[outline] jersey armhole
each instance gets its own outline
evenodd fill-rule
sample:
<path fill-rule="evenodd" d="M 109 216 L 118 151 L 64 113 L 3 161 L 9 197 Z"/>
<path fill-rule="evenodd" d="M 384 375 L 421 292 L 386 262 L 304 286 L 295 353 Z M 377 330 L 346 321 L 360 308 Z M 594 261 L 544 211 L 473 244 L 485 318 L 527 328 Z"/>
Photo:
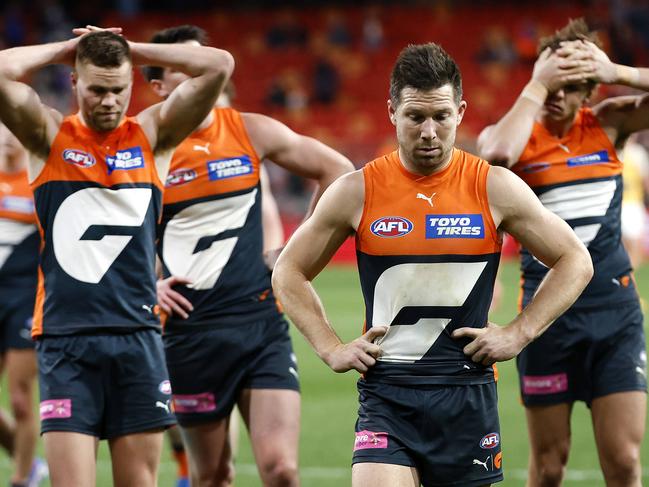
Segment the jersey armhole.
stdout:
<path fill-rule="evenodd" d="M 489 202 L 489 198 L 487 184 L 488 175 L 491 169 L 491 165 L 487 161 L 482 161 L 483 166 L 478 174 L 478 191 L 480 202 L 487 220 L 486 224 L 488 227 L 493 241 L 499 249 L 502 245 L 502 238 L 499 233 L 494 221 Z"/>
<path fill-rule="evenodd" d="M 164 182 L 161 181 L 158 171 L 156 162 L 156 158 L 151 146 L 150 142 L 144 131 L 138 121 L 136 117 L 129 117 L 130 121 L 135 124 L 136 128 L 138 132 L 138 136 L 142 138 L 145 148 L 151 156 L 153 162 L 152 167 L 152 171 L 150 171 L 153 175 L 153 182 L 163 193 L 165 186 Z M 171 167 L 171 160 L 173 157 L 173 155 L 170 156 L 169 166 L 167 174 L 169 174 Z"/>
<path fill-rule="evenodd" d="M 370 169 L 368 164 L 362 170 L 362 174 L 364 181 L 364 189 L 365 191 L 363 205 L 363 209 L 356 233 L 356 246 L 357 250 L 361 250 L 361 243 L 364 237 L 363 233 L 370 208 L 369 207 L 372 200 L 372 183 L 371 178 L 369 175 Z"/>

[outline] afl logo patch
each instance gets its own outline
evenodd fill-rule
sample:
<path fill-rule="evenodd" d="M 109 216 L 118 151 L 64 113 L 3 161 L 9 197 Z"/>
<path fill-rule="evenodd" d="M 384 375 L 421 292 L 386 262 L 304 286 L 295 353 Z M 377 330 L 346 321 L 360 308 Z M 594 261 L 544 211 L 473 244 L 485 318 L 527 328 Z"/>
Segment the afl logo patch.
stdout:
<path fill-rule="evenodd" d="M 170 187 L 182 185 L 191 182 L 197 178 L 197 174 L 195 170 L 189 169 L 179 169 L 169 174 L 166 180 L 165 187 Z"/>
<path fill-rule="evenodd" d="M 412 231 L 414 225 L 408 219 L 396 216 L 392 216 L 388 217 L 383 217 L 376 220 L 371 224 L 370 229 L 372 233 L 380 237 L 388 238 L 401 237 L 406 235 Z"/>
<path fill-rule="evenodd" d="M 65 149 L 62 155 L 64 161 L 70 164 L 74 164 L 75 165 L 83 168 L 87 168 L 93 166 L 96 162 L 94 157 L 90 154 L 84 151 L 76 149 Z"/>
<path fill-rule="evenodd" d="M 481 439 L 479 444 L 482 449 L 490 449 L 494 448 L 498 446 L 500 442 L 499 438 L 499 434 L 495 432 L 486 435 Z"/>
<path fill-rule="evenodd" d="M 161 393 L 168 395 L 170 395 L 172 391 L 171 385 L 169 380 L 165 380 L 160 383 L 158 388 Z"/>

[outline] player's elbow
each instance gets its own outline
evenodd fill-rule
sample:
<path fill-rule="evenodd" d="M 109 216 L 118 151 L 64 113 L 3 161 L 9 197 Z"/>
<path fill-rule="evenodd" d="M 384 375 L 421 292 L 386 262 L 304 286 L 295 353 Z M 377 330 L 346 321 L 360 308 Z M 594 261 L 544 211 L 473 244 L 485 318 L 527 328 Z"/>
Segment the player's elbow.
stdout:
<path fill-rule="evenodd" d="M 594 271 L 591 255 L 583 244 L 580 243 L 578 247 L 575 249 L 574 256 L 574 267 L 573 265 L 575 280 L 578 282 L 585 288 L 593 277 Z"/>
<path fill-rule="evenodd" d="M 222 77 L 229 78 L 233 73 L 235 66 L 235 61 L 233 56 L 227 51 L 214 48 L 205 48 L 210 50 L 210 60 L 206 64 L 206 71 L 211 74 L 221 78 Z"/>
<path fill-rule="evenodd" d="M 513 152 L 510 148 L 503 144 L 497 143 L 486 143 L 480 150 L 480 156 L 491 164 L 506 167 L 510 167 L 515 163 Z"/>
<path fill-rule="evenodd" d="M 333 179 L 336 179 L 344 174 L 351 172 L 355 170 L 355 168 L 352 162 L 344 156 L 340 155 L 335 159 L 330 166 L 329 171 L 333 177 Z"/>

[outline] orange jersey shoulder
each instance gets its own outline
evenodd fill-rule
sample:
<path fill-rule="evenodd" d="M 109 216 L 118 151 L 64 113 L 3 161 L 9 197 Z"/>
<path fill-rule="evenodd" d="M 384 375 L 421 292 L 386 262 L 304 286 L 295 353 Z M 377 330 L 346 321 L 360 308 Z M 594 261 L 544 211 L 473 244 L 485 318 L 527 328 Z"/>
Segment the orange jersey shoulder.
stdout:
<path fill-rule="evenodd" d="M 357 233 L 357 249 L 362 252 L 375 255 L 431 255 L 462 254 L 473 255 L 500 252 L 500 239 L 489 209 L 486 185 L 489 163 L 459 149 L 454 149 L 450 165 L 440 172 L 425 177 L 408 172 L 402 164 L 397 151 L 370 162 L 363 170 L 365 185 L 365 202 L 363 214 Z"/>
<path fill-rule="evenodd" d="M 0 172 L 0 217 L 25 223 L 35 223 L 35 217 L 33 195 L 29 185 L 26 169 L 15 173 L 10 173 Z"/>
<path fill-rule="evenodd" d="M 46 164 L 37 178 L 30 185 L 35 188 L 49 181 L 93 181 L 107 187 L 125 183 L 151 183 L 162 190 L 163 186 L 158 177 L 153 153 L 148 140 L 136 119 L 132 117 L 126 117 L 116 129 L 105 133 L 96 132 L 82 124 L 77 114 L 64 119 L 52 144 Z"/>
<path fill-rule="evenodd" d="M 590 108 L 583 108 L 578 113 L 573 124 L 567 134 L 560 138 L 554 136 L 540 123 L 535 123 L 529 140 L 517 163 L 511 169 L 532 187 L 544 186 L 587 179 L 607 178 L 621 173 L 622 164 L 618 158 L 614 147 L 594 114 Z"/>
<path fill-rule="evenodd" d="M 229 108 L 217 108 L 212 111 L 213 121 L 208 127 L 194 132 L 181 143 L 174 153 L 164 195 L 164 203 L 168 204 L 218 194 L 242 190 L 255 186 L 259 180 L 259 169 L 260 161 L 246 130 L 241 114 L 236 110 Z"/>

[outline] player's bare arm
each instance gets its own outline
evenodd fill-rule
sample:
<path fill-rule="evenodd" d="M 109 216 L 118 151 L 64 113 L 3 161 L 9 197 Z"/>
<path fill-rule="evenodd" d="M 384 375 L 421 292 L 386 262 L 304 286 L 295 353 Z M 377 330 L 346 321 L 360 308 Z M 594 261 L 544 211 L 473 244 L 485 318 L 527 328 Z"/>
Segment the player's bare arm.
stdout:
<path fill-rule="evenodd" d="M 379 347 L 372 342 L 377 337 L 386 333 L 387 327 L 372 327 L 366 334 L 347 344 L 341 342 L 327 318 L 322 303 L 311 283 L 331 259 L 335 252 L 357 227 L 362 214 L 364 198 L 364 183 L 362 171 L 357 171 L 340 178 L 325 191 L 313 214 L 293 235 L 277 261 L 273 274 L 273 288 L 286 313 L 309 342 L 321 359 L 336 372 L 343 372 L 353 369 L 364 373 L 373 365 L 380 352 Z"/>
<path fill-rule="evenodd" d="M 604 100 L 594 107 L 593 111 L 598 118 L 602 126 L 615 146 L 621 146 L 633 132 L 649 129 L 649 93 L 642 93 L 638 95 L 614 97 Z M 649 92 L 649 69 L 626 66 L 614 63 L 609 59 L 605 52 L 591 42 L 582 42 L 582 55 L 585 61 L 591 64 L 594 72 L 592 79 L 596 82 L 606 84 L 617 84 L 644 91 Z"/>
<path fill-rule="evenodd" d="M 262 225 L 263 237 L 263 248 L 264 260 L 268 268 L 272 270 L 284 244 L 285 238 L 283 227 L 277 202 L 272 192 L 268 173 L 263 164 L 260 168 L 260 181 L 262 193 L 261 200 Z"/>
<path fill-rule="evenodd" d="M 35 90 L 19 80 L 50 64 L 74 64 L 75 51 L 79 38 L 75 38 L 65 41 L 41 45 L 17 47 L 0 51 L 0 119 L 16 136 L 25 147 L 38 158 L 46 159 L 49 152 L 50 144 L 57 132 L 63 117 L 59 112 L 43 104 Z"/>
<path fill-rule="evenodd" d="M 282 123 L 269 117 L 259 114 L 243 113 L 242 117 L 254 147 L 261 160 L 266 157 L 294 174 L 317 181 L 319 186 L 311 203 L 309 214 L 322 194 L 329 185 L 343 174 L 354 170 L 354 166 L 346 157 L 329 147 L 313 138 L 298 134 Z"/>
<path fill-rule="evenodd" d="M 532 78 L 522 91 L 512 107 L 500 121 L 494 125 L 485 128 L 478 137 L 478 154 L 493 164 L 509 167 L 514 165 L 523 151 L 531 135 L 534 122 L 541 110 L 549 93 L 557 90 L 566 84 L 582 82 L 592 76 L 594 68 L 584 60 L 575 46 L 567 44 L 553 53 L 549 47 L 541 53 L 534 66 Z"/>
<path fill-rule="evenodd" d="M 486 328 L 462 328 L 455 331 L 453 337 L 467 337 L 473 339 L 463 350 L 474 361 L 488 365 L 513 358 L 529 343 L 539 336 L 577 299 L 592 277 L 593 271 L 591 258 L 583 243 L 578 239 L 567 223 L 544 207 L 529 187 L 513 173 L 504 168 L 492 167 L 488 177 L 488 192 L 491 210 L 497 227 L 513 236 L 541 262 L 550 269 L 533 299 L 523 311 L 504 328 L 490 323 Z"/>
<path fill-rule="evenodd" d="M 211 110 L 234 68 L 234 59 L 227 51 L 205 46 L 178 43 L 174 44 L 129 43 L 134 64 L 160 66 L 183 72 L 191 77 L 182 83 L 162 102 L 149 108 L 138 115 L 138 121 L 142 125 L 156 155 L 163 154 L 169 155 L 165 159 L 167 167 L 173 149 L 202 122 Z M 166 169 L 159 166 L 158 170 L 166 175 Z"/>

